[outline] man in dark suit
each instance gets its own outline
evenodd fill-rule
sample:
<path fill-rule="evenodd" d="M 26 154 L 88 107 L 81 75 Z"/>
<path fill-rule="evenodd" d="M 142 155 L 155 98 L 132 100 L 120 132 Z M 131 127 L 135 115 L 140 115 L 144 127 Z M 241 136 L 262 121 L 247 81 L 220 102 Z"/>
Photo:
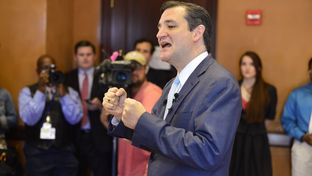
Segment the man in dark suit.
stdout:
<path fill-rule="evenodd" d="M 84 115 L 81 121 L 81 126 L 77 138 L 78 157 L 80 162 L 80 175 L 85 175 L 88 167 L 95 176 L 111 175 L 111 161 L 112 139 L 108 134 L 106 130 L 100 121 L 101 107 L 101 100 L 104 93 L 107 89 L 107 87 L 98 83 L 99 76 L 95 72 L 94 66 L 95 62 L 95 46 L 88 41 L 83 41 L 78 42 L 75 46 L 74 54 L 74 58 L 78 68 L 73 70 L 66 75 L 66 84 L 72 87 L 79 92 L 82 102 Z"/>
<path fill-rule="evenodd" d="M 149 160 L 148 175 L 157 176 L 177 175 L 182 176 L 224 176 L 228 175 L 232 146 L 241 111 L 241 104 L 240 91 L 236 80 L 208 54 L 210 47 L 209 41 L 211 22 L 208 12 L 201 7 L 194 4 L 174 1 L 167 1 L 162 6 L 162 14 L 159 21 L 157 38 L 161 48 L 160 53 L 161 59 L 173 65 L 178 71 L 176 78 L 165 86 L 163 94 L 151 113 L 147 113 L 141 103 L 126 97 L 126 93 L 123 89 L 111 88 L 105 94 L 103 101 L 103 106 L 107 112 L 114 115 L 110 127 L 109 132 L 113 135 L 127 138 L 132 140 L 132 145 L 151 151 L 152 155 Z"/>

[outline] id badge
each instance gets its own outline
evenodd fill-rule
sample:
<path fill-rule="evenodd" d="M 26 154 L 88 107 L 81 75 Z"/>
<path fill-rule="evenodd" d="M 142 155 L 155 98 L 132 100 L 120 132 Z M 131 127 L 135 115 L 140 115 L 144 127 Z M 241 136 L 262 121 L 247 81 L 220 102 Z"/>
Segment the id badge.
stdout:
<path fill-rule="evenodd" d="M 52 127 L 51 123 L 49 123 L 45 122 L 42 127 L 40 131 L 40 139 L 53 140 L 55 139 L 56 133 L 56 129 Z"/>

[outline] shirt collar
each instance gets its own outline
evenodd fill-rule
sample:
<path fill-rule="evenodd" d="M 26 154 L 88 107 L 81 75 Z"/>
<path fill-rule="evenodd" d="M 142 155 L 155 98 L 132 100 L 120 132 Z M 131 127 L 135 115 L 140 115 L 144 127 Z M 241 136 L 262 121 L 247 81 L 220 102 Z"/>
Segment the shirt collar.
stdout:
<path fill-rule="evenodd" d="M 90 67 L 92 68 L 86 69 L 79 68 L 78 71 L 80 75 L 84 75 L 86 72 L 88 76 L 93 75 L 94 71 L 94 67 Z"/>
<path fill-rule="evenodd" d="M 182 69 L 177 75 L 179 79 L 181 86 L 182 87 L 185 83 L 189 77 L 192 73 L 203 60 L 208 56 L 208 52 L 206 51 L 202 53 L 197 56 Z"/>

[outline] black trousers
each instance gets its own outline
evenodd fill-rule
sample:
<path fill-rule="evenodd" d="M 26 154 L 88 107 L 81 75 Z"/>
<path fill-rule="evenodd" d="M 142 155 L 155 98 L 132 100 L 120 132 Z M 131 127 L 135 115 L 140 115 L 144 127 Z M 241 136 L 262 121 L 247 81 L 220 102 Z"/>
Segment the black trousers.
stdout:
<path fill-rule="evenodd" d="M 78 145 L 78 149 L 79 171 L 79 176 L 86 176 L 89 170 L 92 174 L 92 176 L 111 176 L 112 158 L 111 152 L 108 152 L 98 151 L 93 142 L 92 137 L 90 132 L 86 132 L 82 131 L 81 130 Z"/>
<path fill-rule="evenodd" d="M 26 172 L 28 176 L 76 176 L 78 169 L 78 163 L 77 159 L 74 154 L 74 150 L 73 146 L 68 148 L 60 149 L 55 148 L 51 147 L 50 149 L 41 149 L 29 144 L 25 144 L 24 151 L 26 159 Z"/>

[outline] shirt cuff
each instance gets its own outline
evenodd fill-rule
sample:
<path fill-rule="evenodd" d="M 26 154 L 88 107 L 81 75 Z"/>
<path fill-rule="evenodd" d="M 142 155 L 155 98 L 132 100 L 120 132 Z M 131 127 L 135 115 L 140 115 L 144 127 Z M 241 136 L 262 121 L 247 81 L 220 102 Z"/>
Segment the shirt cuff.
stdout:
<path fill-rule="evenodd" d="M 111 124 L 114 126 L 118 126 L 120 122 L 116 117 L 113 117 L 111 121 Z"/>

